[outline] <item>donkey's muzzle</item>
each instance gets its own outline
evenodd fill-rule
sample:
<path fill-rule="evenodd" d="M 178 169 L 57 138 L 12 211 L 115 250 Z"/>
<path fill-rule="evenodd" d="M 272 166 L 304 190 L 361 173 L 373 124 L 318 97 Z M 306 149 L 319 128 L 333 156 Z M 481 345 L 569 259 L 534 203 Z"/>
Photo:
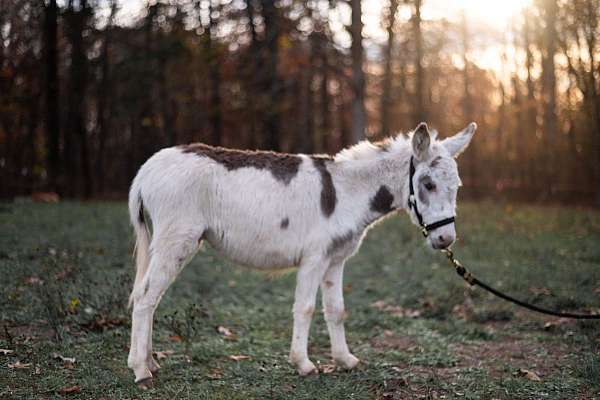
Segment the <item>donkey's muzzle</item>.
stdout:
<path fill-rule="evenodd" d="M 433 234 L 430 236 L 430 240 L 433 248 L 437 250 L 441 250 L 447 248 L 454 243 L 455 238 L 453 236 L 446 234 Z"/>

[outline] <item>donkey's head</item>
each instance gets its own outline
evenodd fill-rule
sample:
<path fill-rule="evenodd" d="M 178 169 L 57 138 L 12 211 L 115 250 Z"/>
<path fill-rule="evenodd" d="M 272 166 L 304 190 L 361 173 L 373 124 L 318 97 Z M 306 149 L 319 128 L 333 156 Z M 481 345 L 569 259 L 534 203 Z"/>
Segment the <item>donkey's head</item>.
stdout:
<path fill-rule="evenodd" d="M 437 141 L 434 134 L 432 135 L 425 123 L 421 123 L 414 131 L 412 137 L 412 164 L 410 177 L 414 194 L 408 201 L 413 203 L 408 211 L 414 223 L 421 225 L 428 231 L 428 240 L 433 249 L 444 249 L 448 247 L 455 241 L 456 235 L 455 226 L 452 218 L 455 214 L 457 192 L 461 182 L 459 177 L 455 158 L 469 145 L 477 126 L 474 122 L 470 124 L 462 131 L 441 141 Z"/>

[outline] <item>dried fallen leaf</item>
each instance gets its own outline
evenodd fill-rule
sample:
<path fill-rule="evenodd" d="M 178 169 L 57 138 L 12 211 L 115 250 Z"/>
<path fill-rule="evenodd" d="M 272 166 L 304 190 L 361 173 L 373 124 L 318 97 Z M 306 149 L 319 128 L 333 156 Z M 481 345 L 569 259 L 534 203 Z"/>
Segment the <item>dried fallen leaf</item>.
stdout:
<path fill-rule="evenodd" d="M 333 373 L 335 371 L 336 367 L 334 364 L 323 364 L 321 367 L 321 369 L 322 373 L 327 374 Z"/>
<path fill-rule="evenodd" d="M 600 293 L 600 287 L 598 287 L 594 289 L 594 293 Z"/>
<path fill-rule="evenodd" d="M 383 300 L 379 300 L 371 304 L 371 307 L 388 312 L 397 317 L 403 317 L 416 318 L 421 315 L 421 311 L 418 310 L 405 308 L 401 306 L 397 306 L 389 305 Z"/>
<path fill-rule="evenodd" d="M 52 353 L 52 358 L 57 359 L 59 359 L 66 364 L 73 364 L 77 361 L 76 360 L 74 357 L 65 357 L 57 353 Z"/>
<path fill-rule="evenodd" d="M 223 326 L 218 326 L 216 331 L 226 337 L 234 336 L 230 329 L 227 328 Z"/>
<path fill-rule="evenodd" d="M 21 369 L 28 368 L 33 364 L 29 363 L 22 363 L 19 361 L 16 362 L 11 364 L 8 364 L 8 367 L 12 369 Z"/>
<path fill-rule="evenodd" d="M 452 312 L 452 313 L 456 315 L 460 318 L 465 320 L 469 319 L 469 316 L 472 315 L 472 309 L 470 305 L 468 304 L 462 303 L 464 304 L 457 304 L 453 307 Z"/>
<path fill-rule="evenodd" d="M 154 353 L 158 360 L 166 359 L 169 356 L 175 353 L 174 352 L 173 350 L 166 350 L 164 351 L 160 351 L 154 352 Z"/>
<path fill-rule="evenodd" d="M 170 337 L 169 335 L 169 340 L 173 342 L 180 342 L 182 341 L 182 337 L 178 335 L 171 335 Z"/>
<path fill-rule="evenodd" d="M 415 318 L 420 316 L 421 312 L 417 310 L 411 309 L 406 309 L 400 306 L 393 306 L 389 305 L 384 308 L 384 311 L 391 313 L 391 315 L 398 317 L 404 317 Z"/>
<path fill-rule="evenodd" d="M 81 391 L 81 390 L 80 386 L 75 385 L 73 386 L 62 388 L 57 391 L 58 393 L 63 395 L 68 394 L 80 393 Z"/>
<path fill-rule="evenodd" d="M 110 329 L 121 326 L 127 323 L 127 319 L 123 318 L 115 318 L 109 319 L 102 317 L 94 320 L 88 323 L 81 325 L 83 327 L 89 330 L 94 331 L 103 331 L 106 329 Z"/>
<path fill-rule="evenodd" d="M 5 355 L 11 354 L 15 352 L 13 350 L 5 349 L 0 349 L 0 354 Z"/>
<path fill-rule="evenodd" d="M 536 373 L 530 370 L 524 369 L 520 369 L 516 372 L 518 376 L 524 377 L 532 381 L 541 382 L 542 380 Z"/>
<path fill-rule="evenodd" d="M 31 275 L 33 276 L 28 277 L 25 279 L 25 283 L 29 285 L 41 285 L 45 282 L 37 276 L 35 275 Z"/>
<path fill-rule="evenodd" d="M 371 307 L 378 308 L 376 309 L 382 310 L 387 306 L 386 302 L 382 300 L 380 300 L 371 304 Z"/>
<path fill-rule="evenodd" d="M 548 296 L 552 295 L 551 291 L 547 288 L 543 287 L 531 287 L 530 286 L 529 291 L 536 295 L 544 295 Z"/>
<path fill-rule="evenodd" d="M 230 354 L 229 359 L 236 361 L 244 360 L 249 359 L 251 359 L 251 357 L 246 355 L 231 355 Z"/>
<path fill-rule="evenodd" d="M 421 317 L 421 312 L 419 310 L 411 309 L 404 309 L 404 311 L 402 315 L 410 318 L 418 318 L 420 315 Z"/>
<path fill-rule="evenodd" d="M 73 271 L 73 266 L 67 265 L 66 267 L 57 273 L 55 275 L 55 279 L 58 280 L 62 280 L 69 276 Z"/>
<path fill-rule="evenodd" d="M 33 202 L 50 203 L 57 203 L 61 200 L 58 194 L 54 192 L 33 192 L 31 195 L 31 199 Z"/>
<path fill-rule="evenodd" d="M 553 322 L 546 322 L 543 327 L 545 331 L 546 330 L 552 330 L 557 324 Z"/>
<path fill-rule="evenodd" d="M 211 369 L 210 369 L 208 374 L 207 375 L 208 378 L 215 379 L 219 379 L 223 377 L 223 372 L 221 369 L 217 368 L 213 368 Z"/>

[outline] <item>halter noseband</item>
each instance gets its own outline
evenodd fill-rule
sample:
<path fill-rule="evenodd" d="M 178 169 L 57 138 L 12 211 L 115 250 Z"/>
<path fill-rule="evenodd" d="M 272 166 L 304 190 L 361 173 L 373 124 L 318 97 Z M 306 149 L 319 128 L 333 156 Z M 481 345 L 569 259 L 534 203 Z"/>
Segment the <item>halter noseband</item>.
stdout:
<path fill-rule="evenodd" d="M 411 156 L 410 164 L 409 177 L 409 188 L 408 207 L 413 210 L 422 229 L 422 233 L 426 238 L 430 232 L 438 228 L 455 222 L 455 218 L 454 216 L 437 221 L 430 224 L 424 224 L 423 218 L 418 209 L 417 204 L 414 193 L 413 179 L 416 171 L 414 166 L 413 157 Z"/>

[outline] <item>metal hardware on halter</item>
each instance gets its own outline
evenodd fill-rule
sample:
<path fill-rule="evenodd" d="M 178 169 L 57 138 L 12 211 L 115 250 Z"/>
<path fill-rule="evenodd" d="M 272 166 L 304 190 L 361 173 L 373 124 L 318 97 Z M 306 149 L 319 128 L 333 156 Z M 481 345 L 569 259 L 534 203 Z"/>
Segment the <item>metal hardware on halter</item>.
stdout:
<path fill-rule="evenodd" d="M 449 249 L 442 249 L 441 252 L 445 253 L 447 257 L 450 261 L 455 269 L 458 275 L 460 276 L 472 286 L 476 284 L 475 278 L 458 260 L 454 258 L 453 252 Z"/>
<path fill-rule="evenodd" d="M 430 224 L 425 224 L 422 216 L 418 209 L 417 203 L 414 192 L 413 180 L 414 176 L 416 170 L 414 165 L 413 156 L 410 160 L 409 179 L 409 190 L 408 205 L 409 209 L 413 210 L 421 227 L 421 232 L 424 237 L 428 237 L 429 233 L 430 232 L 438 228 L 455 222 L 455 218 L 454 216 L 443 219 Z"/>

